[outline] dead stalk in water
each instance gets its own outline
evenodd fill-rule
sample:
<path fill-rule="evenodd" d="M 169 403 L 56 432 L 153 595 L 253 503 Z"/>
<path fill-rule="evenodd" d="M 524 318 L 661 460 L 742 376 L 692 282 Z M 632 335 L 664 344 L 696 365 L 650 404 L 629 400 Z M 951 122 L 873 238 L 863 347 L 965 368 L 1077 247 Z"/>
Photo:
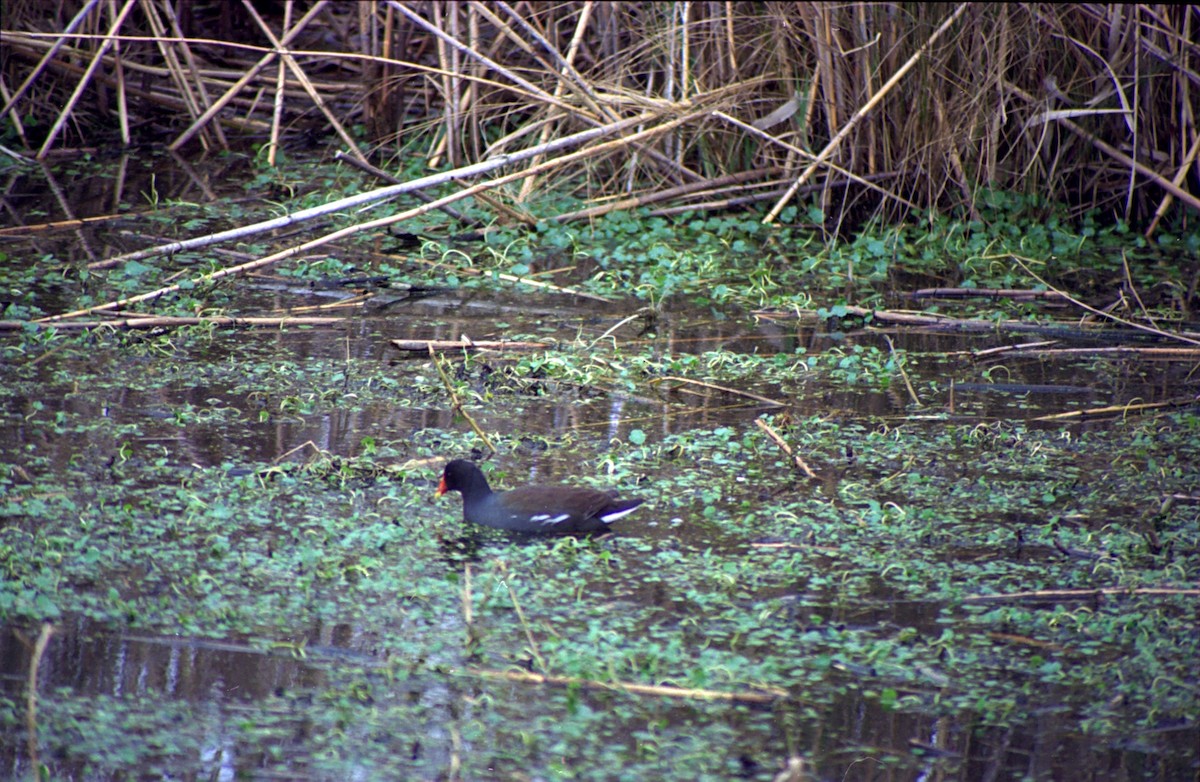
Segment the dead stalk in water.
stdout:
<path fill-rule="evenodd" d="M 466 409 L 453 387 L 449 377 L 442 365 L 443 358 L 440 354 L 436 353 L 432 345 L 429 345 L 429 352 L 435 368 L 439 375 L 450 397 L 453 410 L 464 417 L 472 429 L 492 454 L 496 453 L 496 449 L 487 435 L 479 426 Z"/>

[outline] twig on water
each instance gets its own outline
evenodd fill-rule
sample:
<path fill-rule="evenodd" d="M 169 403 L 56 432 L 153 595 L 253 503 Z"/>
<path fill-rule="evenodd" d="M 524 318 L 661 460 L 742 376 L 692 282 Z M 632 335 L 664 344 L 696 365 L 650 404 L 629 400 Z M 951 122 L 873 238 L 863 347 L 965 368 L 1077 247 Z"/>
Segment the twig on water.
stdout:
<path fill-rule="evenodd" d="M 442 366 L 440 354 L 436 353 L 431 344 L 429 350 L 434 366 L 450 396 L 452 406 L 456 413 L 461 414 L 467 421 L 472 429 L 480 438 L 491 453 L 496 453 L 496 449 L 487 435 L 479 426 L 474 419 L 466 410 L 461 400 L 455 391 L 448 375 Z"/>
<path fill-rule="evenodd" d="M 462 350 L 466 351 L 477 350 L 540 350 L 552 347 L 551 343 L 543 342 L 501 340 L 489 341 L 418 340 L 395 339 L 391 341 L 392 345 L 402 351 L 451 350 Z"/>
<path fill-rule="evenodd" d="M 1097 599 L 1110 596 L 1176 596 L 1200 597 L 1200 589 L 1188 588 L 1131 588 L 1111 587 L 1113 588 L 1046 590 L 1023 591 L 1005 594 L 988 594 L 965 596 L 963 602 L 997 602 L 1033 599 L 1038 600 L 1078 600 Z"/>
<path fill-rule="evenodd" d="M 26 704 L 27 746 L 30 762 L 30 767 L 34 772 L 34 778 L 38 777 L 36 770 L 41 766 L 38 760 L 37 725 L 37 683 L 39 667 L 50 639 L 54 631 L 54 626 L 48 622 L 44 622 L 34 648 L 30 663 L 27 684 Z"/>
<path fill-rule="evenodd" d="M 755 424 L 782 450 L 791 457 L 800 471 L 810 478 L 818 478 L 816 474 L 807 464 L 803 458 L 796 454 L 787 442 L 769 425 L 761 419 L 755 419 Z"/>
<path fill-rule="evenodd" d="M 607 338 L 624 325 L 634 320 L 643 315 L 652 314 L 653 312 L 652 308 L 644 307 L 639 309 L 631 315 L 623 319 L 608 329 L 601 335 L 591 342 L 589 347 L 593 347 L 601 341 Z"/>
<path fill-rule="evenodd" d="M 734 692 L 692 688 L 685 688 L 663 685 L 648 685 L 626 682 L 607 682 L 570 677 L 555 676 L 515 670 L 509 671 L 499 671 L 486 669 L 468 668 L 467 673 L 485 678 L 540 684 L 548 684 L 593 689 L 616 690 L 639 695 L 651 695 L 702 700 L 717 700 L 756 703 L 767 703 L 788 695 L 782 688 L 762 687 L 746 692 Z"/>
<path fill-rule="evenodd" d="M 1025 259 L 1015 255 L 1009 255 L 1028 274 L 1048 289 L 1056 292 L 1072 304 L 1093 314 L 1135 329 L 1169 339 L 1177 340 L 1194 345 L 1200 345 L 1200 340 L 1192 339 L 1178 333 L 1174 333 L 1119 317 L 1110 313 L 1093 307 L 1056 288 L 1037 274 L 1025 263 Z"/>
<path fill-rule="evenodd" d="M 890 336 L 884 334 L 884 338 L 888 343 L 890 352 L 903 379 L 907 390 L 911 399 L 918 408 L 923 406 L 913 387 L 909 377 L 904 368 L 903 363 L 896 354 L 894 344 Z"/>
<path fill-rule="evenodd" d="M 670 381 L 685 384 L 697 385 L 702 387 L 752 399 L 772 406 L 787 407 L 786 403 L 749 392 L 692 379 L 676 376 L 666 376 L 649 381 L 652 386 L 663 382 Z"/>
<path fill-rule="evenodd" d="M 1122 415 L 1147 410 L 1166 408 L 1186 407 L 1200 403 L 1200 398 L 1186 397 L 1179 397 L 1158 402 L 1118 405 L 1071 411 L 1040 416 L 1031 420 L 1038 421 L 1047 421 L 1077 418 L 1088 418 L 1118 414 Z"/>
<path fill-rule="evenodd" d="M 547 670 L 544 660 L 540 654 L 538 646 L 515 592 L 511 585 L 511 581 L 508 575 L 506 564 L 501 560 L 498 565 L 502 580 L 510 596 L 511 600 L 527 639 L 531 652 L 540 670 L 544 672 Z"/>

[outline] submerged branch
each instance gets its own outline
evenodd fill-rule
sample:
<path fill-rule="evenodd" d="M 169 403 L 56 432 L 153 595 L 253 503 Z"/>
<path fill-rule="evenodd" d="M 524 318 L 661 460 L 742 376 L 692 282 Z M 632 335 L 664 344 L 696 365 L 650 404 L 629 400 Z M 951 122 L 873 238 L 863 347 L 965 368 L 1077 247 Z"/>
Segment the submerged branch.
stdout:
<path fill-rule="evenodd" d="M 347 319 L 340 317 L 243 317 L 221 316 L 195 317 L 155 316 L 142 316 L 101 320 L 48 322 L 38 321 L 0 320 L 0 332 L 26 329 L 83 330 L 98 328 L 125 329 L 165 328 L 198 325 L 208 325 L 238 327 L 281 327 L 289 325 L 304 326 L 335 326 L 345 324 Z"/>
<path fill-rule="evenodd" d="M 1131 413 L 1157 409 L 1186 407 L 1200 404 L 1200 397 L 1182 397 L 1158 402 L 1116 405 L 1037 416 L 1033 421 L 1052 421 L 1076 419 L 1085 419 L 1113 415 L 1126 415 Z"/>
<path fill-rule="evenodd" d="M 395 339 L 391 341 L 393 346 L 402 351 L 416 351 L 425 352 L 433 350 L 439 351 L 458 350 L 539 350 L 553 347 L 548 343 L 521 341 L 483 341 L 423 340 Z"/>
<path fill-rule="evenodd" d="M 1190 588 L 1127 588 L 1113 587 L 1109 588 L 1083 589 L 1043 590 L 1026 591 L 1003 594 L 970 595 L 963 598 L 963 602 L 996 602 L 1026 600 L 1079 600 L 1098 599 L 1110 596 L 1170 596 L 1175 595 L 1200 597 L 1200 589 Z"/>
<path fill-rule="evenodd" d="M 806 476 L 810 478 L 816 478 L 818 477 L 801 456 L 795 453 L 791 447 L 776 430 L 760 418 L 756 418 L 755 423 L 787 456 L 791 457 L 797 468 Z"/>
<path fill-rule="evenodd" d="M 455 390 L 451 381 L 443 366 L 444 359 L 441 354 L 437 353 L 431 343 L 428 347 L 428 352 L 433 362 L 434 366 L 450 397 L 452 409 L 465 418 L 472 429 L 492 454 L 496 454 L 497 450 L 490 439 L 466 409 L 462 401 Z"/>
<path fill-rule="evenodd" d="M 334 211 L 379 200 L 438 182 L 461 178 L 512 163 L 543 151 L 559 149 L 623 130 L 645 121 L 646 116 L 627 119 L 604 127 L 586 131 L 537 147 L 440 174 L 338 200 L 325 205 L 254 225 L 122 256 L 110 261 L 127 260 L 186 249 L 285 226 Z M 269 265 L 353 234 L 391 225 L 509 182 L 591 156 L 605 153 L 614 147 L 633 143 L 638 139 L 666 132 L 694 118 L 693 113 L 614 141 L 557 158 L 529 169 L 482 183 L 399 214 L 347 227 L 305 243 L 254 261 L 203 275 L 193 280 L 192 284 L 210 281 Z M 181 283 L 164 287 L 151 292 L 63 314 L 43 318 L 38 322 L 50 322 L 67 319 L 94 312 L 116 309 L 179 291 L 185 286 Z"/>
<path fill-rule="evenodd" d="M 698 380 L 675 376 L 666 376 L 649 380 L 652 386 L 668 381 L 677 383 L 694 385 L 750 399 L 777 407 L 787 407 L 786 403 L 749 392 Z"/>
<path fill-rule="evenodd" d="M 639 695 L 652 695 L 703 700 L 719 700 L 739 702 L 766 703 L 787 696 L 787 692 L 781 688 L 769 687 L 758 687 L 755 691 L 733 692 L 694 688 L 685 688 L 663 685 L 648 685 L 626 682 L 608 682 L 570 677 L 540 674 L 524 671 L 500 671 L 467 667 L 466 673 L 484 678 L 526 683 L 559 685 L 589 689 L 616 690 Z"/>

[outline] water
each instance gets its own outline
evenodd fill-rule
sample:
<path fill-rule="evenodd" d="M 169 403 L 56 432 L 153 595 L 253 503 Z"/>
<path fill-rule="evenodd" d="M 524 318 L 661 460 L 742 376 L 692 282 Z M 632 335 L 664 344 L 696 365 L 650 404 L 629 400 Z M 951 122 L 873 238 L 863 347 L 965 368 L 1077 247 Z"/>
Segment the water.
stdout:
<path fill-rule="evenodd" d="M 1122 738 L 1088 736 L 1067 703 L 1079 692 L 1048 693 L 1036 716 L 1003 728 L 983 726 L 969 710 L 938 718 L 929 710 L 888 708 L 883 701 L 910 695 L 927 704 L 951 684 L 938 657 L 873 665 L 852 654 L 833 654 L 824 674 L 787 681 L 788 697 L 769 704 L 630 694 L 577 683 L 581 680 L 636 680 L 657 664 L 670 671 L 673 640 L 693 650 L 745 648 L 749 662 L 826 655 L 849 637 L 883 640 L 908 633 L 936 640 L 948 626 L 967 634 L 978 628 L 949 622 L 939 601 L 911 600 L 880 578 L 852 596 L 839 585 L 845 560 L 822 540 L 782 539 L 803 561 L 796 577 L 773 579 L 768 567 L 751 584 L 717 577 L 778 554 L 730 521 L 751 506 L 791 500 L 806 484 L 768 484 L 716 502 L 696 501 L 625 524 L 621 534 L 577 554 L 599 570 L 563 575 L 546 541 L 458 540 L 405 544 L 376 518 L 380 557 L 413 557 L 415 572 L 457 590 L 471 568 L 479 617 L 469 624 L 454 596 L 397 590 L 364 615 L 343 608 L 349 587 L 316 587 L 291 632 L 219 638 L 142 632 L 76 614 L 61 618 L 39 661 L 36 707 L 27 700 L 37 626 L 9 626 L 0 635 L 0 686 L 6 730 L 0 745 L 0 768 L 13 779 L 31 776 L 35 756 L 56 777 L 87 780 L 163 777 L 339 779 L 511 779 L 663 777 L 771 779 L 792 755 L 810 759 L 821 779 L 1066 779 L 1084 768 L 1092 779 L 1183 778 L 1197 763 L 1195 724 L 1169 724 Z M 463 430 L 426 355 L 401 353 L 390 340 L 533 337 L 564 345 L 563 360 L 580 361 L 579 344 L 617 344 L 627 355 L 786 354 L 800 358 L 863 347 L 889 351 L 883 333 L 667 302 L 654 320 L 623 321 L 644 305 L 632 298 L 603 301 L 497 285 L 481 290 L 443 290 L 350 309 L 338 327 L 236 330 L 144 350 L 100 336 L 91 355 L 41 356 L 34 371 L 7 369 L 0 451 L 19 476 L 29 453 L 65 480 L 103 480 L 129 447 L 135 465 L 163 460 L 181 485 L 224 465 L 302 463 L 316 450 L 346 458 L 364 453 L 367 437 L 399 450 L 421 431 Z M 752 377 L 705 384 L 637 377 L 634 387 L 564 380 L 549 373 L 515 394 L 492 385 L 515 358 L 508 353 L 446 354 L 448 370 L 474 393 L 467 406 L 484 430 L 525 439 L 495 460 L 508 485 L 577 480 L 581 463 L 597 463 L 611 443 L 642 433 L 650 444 L 724 427 L 747 433 L 762 414 L 840 419 L 916 429 L 1020 424 L 1075 435 L 1108 427 L 1108 421 L 1037 422 L 1047 414 L 1177 398 L 1190 382 L 1186 364 L 1123 356 L 1062 360 L 1039 354 L 975 363 L 970 352 L 1034 339 L 1003 333 L 952 334 L 897 328 L 886 330 L 922 399 L 918 409 L 897 377 L 887 386 L 831 382 L 818 372 L 779 383 Z M 530 633 L 546 645 L 573 641 L 573 633 L 616 625 L 623 616 L 637 635 L 663 638 L 660 663 L 641 651 L 626 669 L 562 672 L 575 686 L 505 681 L 480 672 L 537 666 Z M 50 252 L 79 263 L 133 249 L 119 222 L 6 239 L 11 259 Z M 352 293 L 260 277 L 238 283 L 234 311 L 284 315 L 347 299 Z M 127 170 L 113 179 L 67 190 L 79 201 L 58 206 L 77 216 L 99 213 L 150 185 Z M 190 592 L 187 573 L 152 561 L 117 585 L 123 595 L 146 594 L 168 602 Z M 384 480 L 314 494 L 333 513 L 372 513 L 395 494 Z M 8 204 L 22 214 L 61 217 L 39 196 L 35 173 L 10 186 Z M 678 588 L 679 572 L 711 564 L 724 612 L 709 593 Z M 195 172 L 174 179 L 157 170 L 158 193 L 186 200 L 200 195 Z M 443 501 L 397 517 L 396 525 L 458 515 L 457 502 Z M 774 641 L 727 629 L 739 612 L 778 632 Z M 275 552 L 306 541 L 287 536 L 297 514 L 269 526 Z M 835 497 L 840 471 L 859 481 L 851 467 L 817 463 Z M 7 533 L 33 536 L 40 529 L 19 514 L 6 517 Z M 355 560 L 344 567 L 369 580 L 384 567 Z M 48 286 L 38 301 L 52 312 L 65 293 Z M 364 552 L 329 535 L 316 549 Z M 103 601 L 108 583 L 73 585 Z M 681 477 L 705 468 L 682 461 L 669 467 Z M 234 177 L 236 169 L 202 168 L 201 177 Z M 590 272 L 581 268 L 554 281 L 573 285 Z M 233 550 L 258 546 L 252 527 Z M 536 590 L 553 583 L 566 607 Z M 996 551 L 957 549 L 964 562 Z M 903 504 L 905 493 L 888 488 L 877 495 Z M 34 424 L 61 413 L 59 429 Z M 25 740 L 29 724 L 39 729 L 40 743 Z M 594 347 L 595 360 L 621 360 Z M 1041 523 L 1019 515 L 1002 523 Z M 436 462 L 423 478 L 432 490 Z M 94 430 L 71 421 L 104 421 Z"/>

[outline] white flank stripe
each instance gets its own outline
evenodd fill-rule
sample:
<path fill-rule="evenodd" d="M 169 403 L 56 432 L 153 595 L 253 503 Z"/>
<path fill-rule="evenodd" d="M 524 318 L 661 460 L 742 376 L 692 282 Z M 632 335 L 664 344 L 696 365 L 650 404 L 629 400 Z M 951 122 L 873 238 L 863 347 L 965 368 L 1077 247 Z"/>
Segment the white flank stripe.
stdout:
<path fill-rule="evenodd" d="M 609 524 L 638 509 L 639 505 L 634 507 L 600 516 L 601 519 L 604 523 Z"/>

